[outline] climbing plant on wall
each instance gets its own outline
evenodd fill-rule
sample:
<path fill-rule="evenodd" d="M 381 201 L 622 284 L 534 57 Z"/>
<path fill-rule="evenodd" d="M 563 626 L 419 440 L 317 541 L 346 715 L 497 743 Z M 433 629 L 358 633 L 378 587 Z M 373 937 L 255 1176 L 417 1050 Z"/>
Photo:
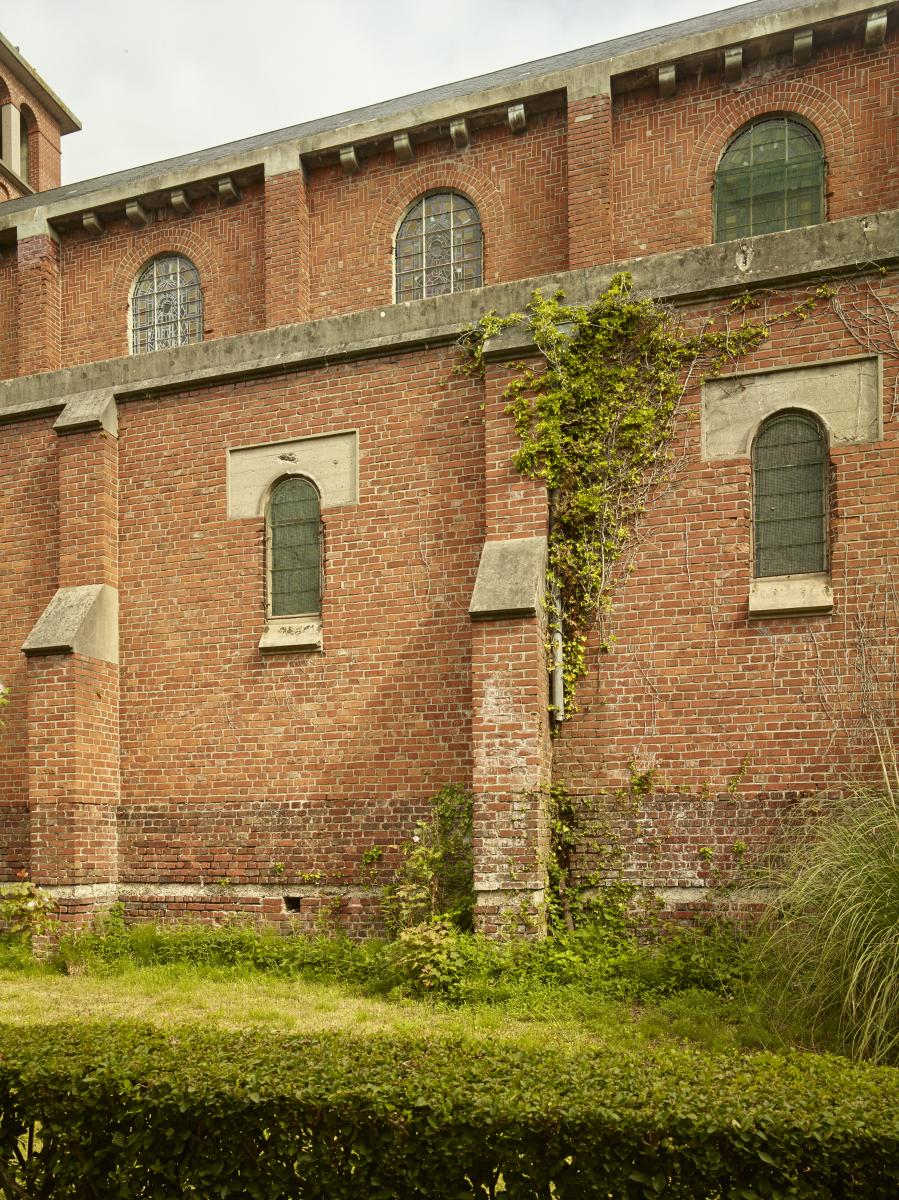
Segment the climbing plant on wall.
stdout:
<path fill-rule="evenodd" d="M 675 412 L 695 374 L 710 375 L 757 346 L 769 335 L 767 325 L 752 323 L 746 316 L 746 298 L 735 301 L 721 315 L 690 330 L 672 309 L 633 292 L 631 276 L 617 273 L 598 299 L 587 305 L 567 305 L 561 292 L 547 298 L 535 291 L 525 313 L 502 317 L 490 312 L 461 338 L 465 370 L 483 372 L 485 342 L 511 325 L 526 325 L 543 361 L 537 365 L 514 363 L 514 376 L 505 392 L 520 442 L 513 464 L 525 475 L 544 482 L 552 498 L 548 556 L 550 630 L 562 631 L 565 699 L 568 705 L 586 668 L 585 641 L 598 616 L 609 609 L 620 561 L 651 495 L 671 475 Z"/>

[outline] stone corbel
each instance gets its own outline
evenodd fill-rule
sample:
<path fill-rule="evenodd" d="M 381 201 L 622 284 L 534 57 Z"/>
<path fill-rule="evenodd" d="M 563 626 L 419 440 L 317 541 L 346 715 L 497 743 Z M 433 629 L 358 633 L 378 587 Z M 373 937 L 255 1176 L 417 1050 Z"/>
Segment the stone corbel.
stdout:
<path fill-rule="evenodd" d="M 408 132 L 393 135 L 393 145 L 394 151 L 397 161 L 404 163 L 412 161 L 414 154 L 414 150 Z"/>
<path fill-rule="evenodd" d="M 527 125 L 527 118 L 525 106 L 522 102 L 508 106 L 507 117 L 509 128 L 512 133 L 520 133 L 526 131 Z"/>
<path fill-rule="evenodd" d="M 724 56 L 724 77 L 727 83 L 738 83 L 742 75 L 743 63 L 743 50 L 742 46 L 725 49 Z"/>
<path fill-rule="evenodd" d="M 461 150 L 465 149 L 469 146 L 470 142 L 469 128 L 467 122 L 464 118 L 458 118 L 450 122 L 450 136 L 456 150 Z"/>
<path fill-rule="evenodd" d="M 793 42 L 793 64 L 796 66 L 802 66 L 807 64 L 811 61 L 813 50 L 813 30 L 804 30 L 795 32 Z"/>
<path fill-rule="evenodd" d="M 96 236 L 98 236 L 103 233 L 104 227 L 99 215 L 92 211 L 83 214 L 82 219 L 83 228 L 88 232 Z"/>
<path fill-rule="evenodd" d="M 668 64 L 658 67 L 658 77 L 659 93 L 661 98 L 666 99 L 670 98 L 675 94 L 676 86 L 676 66 L 673 64 Z"/>
<path fill-rule="evenodd" d="M 345 173 L 350 176 L 358 174 L 360 169 L 356 149 L 354 145 L 350 145 L 341 148 L 339 153 L 340 163 Z"/>
<path fill-rule="evenodd" d="M 171 206 L 175 212 L 182 216 L 190 215 L 192 211 L 192 205 L 184 189 L 174 189 L 170 195 L 170 200 Z"/>
<path fill-rule="evenodd" d="M 219 197 L 224 203 L 229 204 L 237 203 L 240 199 L 240 191 L 230 175 L 220 178 L 217 182 L 217 189 Z"/>
<path fill-rule="evenodd" d="M 139 201 L 126 202 L 125 210 L 126 216 L 129 222 L 134 226 L 138 228 L 146 227 L 150 221 L 150 217 L 147 211 Z"/>
<path fill-rule="evenodd" d="M 868 14 L 865 27 L 865 49 L 872 50 L 880 48 L 884 43 L 887 27 L 887 15 L 886 10 L 880 9 Z"/>

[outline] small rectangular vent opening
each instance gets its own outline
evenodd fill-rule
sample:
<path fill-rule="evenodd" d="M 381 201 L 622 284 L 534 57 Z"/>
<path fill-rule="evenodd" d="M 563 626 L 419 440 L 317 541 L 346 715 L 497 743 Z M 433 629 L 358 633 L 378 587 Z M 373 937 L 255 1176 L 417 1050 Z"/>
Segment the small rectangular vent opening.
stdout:
<path fill-rule="evenodd" d="M 297 896 L 283 896 L 283 902 L 285 911 L 290 912 L 300 912 L 301 908 L 301 897 Z"/>

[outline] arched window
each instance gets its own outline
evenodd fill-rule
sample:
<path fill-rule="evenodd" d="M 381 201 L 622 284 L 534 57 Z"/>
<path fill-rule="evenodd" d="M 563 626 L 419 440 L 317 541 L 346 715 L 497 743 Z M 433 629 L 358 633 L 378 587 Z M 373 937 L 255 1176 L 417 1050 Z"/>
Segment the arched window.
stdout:
<path fill-rule="evenodd" d="M 824 217 L 824 155 L 822 143 L 814 131 L 799 120 L 785 116 L 766 116 L 753 121 L 731 141 L 720 159 L 715 179 L 715 241 L 723 241 L 820 223 Z"/>
<path fill-rule="evenodd" d="M 132 298 L 131 314 L 132 352 L 139 353 L 184 345 L 202 340 L 203 327 L 203 304 L 198 272 L 192 263 L 183 255 L 167 254 L 152 259 L 142 270 L 135 283 Z"/>
<path fill-rule="evenodd" d="M 805 573 L 825 572 L 828 568 L 828 460 L 826 436 L 819 422 L 809 413 L 790 410 L 777 413 L 764 422 L 754 440 L 752 455 L 754 501 L 754 573 L 757 578 Z"/>
<path fill-rule="evenodd" d="M 414 202 L 404 217 L 397 232 L 395 254 L 396 302 L 467 290 L 481 286 L 483 281 L 483 238 L 480 220 L 476 207 L 457 191 L 427 193 Z"/>
<path fill-rule="evenodd" d="M 269 577 L 269 616 L 274 617 L 320 614 L 321 609 L 321 526 L 319 493 L 313 484 L 303 477 L 292 476 L 283 479 L 273 487 L 268 508 L 267 531 Z"/>

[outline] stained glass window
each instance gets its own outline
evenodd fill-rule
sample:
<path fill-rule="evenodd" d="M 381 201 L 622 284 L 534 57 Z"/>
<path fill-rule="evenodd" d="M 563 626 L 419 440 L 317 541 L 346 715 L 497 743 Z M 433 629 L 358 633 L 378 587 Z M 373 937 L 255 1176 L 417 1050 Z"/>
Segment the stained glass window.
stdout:
<path fill-rule="evenodd" d="M 722 241 L 821 223 L 824 213 L 824 153 L 820 140 L 808 126 L 787 116 L 761 118 L 753 122 L 730 143 L 719 162 L 715 184 L 715 241 Z"/>
<path fill-rule="evenodd" d="M 797 411 L 786 411 L 777 414 L 764 423 L 754 442 L 753 456 L 755 575 L 761 577 L 826 571 L 827 567 L 827 523 L 828 459 L 824 431 L 812 416 Z"/>
<path fill-rule="evenodd" d="M 290 616 L 314 614 L 321 612 L 321 529 L 319 493 L 311 482 L 300 477 L 288 477 L 277 484 L 272 492 L 268 516 L 268 533 L 271 616 Z"/>
<path fill-rule="evenodd" d="M 198 272 L 192 263 L 184 256 L 172 254 L 160 256 L 150 261 L 141 272 L 135 284 L 132 300 L 132 352 L 137 353 L 176 347 L 201 340 L 203 329 L 203 304 Z"/>
<path fill-rule="evenodd" d="M 480 287 L 483 281 L 483 238 L 479 215 L 473 204 L 461 194 L 452 191 L 428 194 L 418 199 L 407 212 L 397 232 L 395 268 L 397 301 L 413 300 Z"/>

